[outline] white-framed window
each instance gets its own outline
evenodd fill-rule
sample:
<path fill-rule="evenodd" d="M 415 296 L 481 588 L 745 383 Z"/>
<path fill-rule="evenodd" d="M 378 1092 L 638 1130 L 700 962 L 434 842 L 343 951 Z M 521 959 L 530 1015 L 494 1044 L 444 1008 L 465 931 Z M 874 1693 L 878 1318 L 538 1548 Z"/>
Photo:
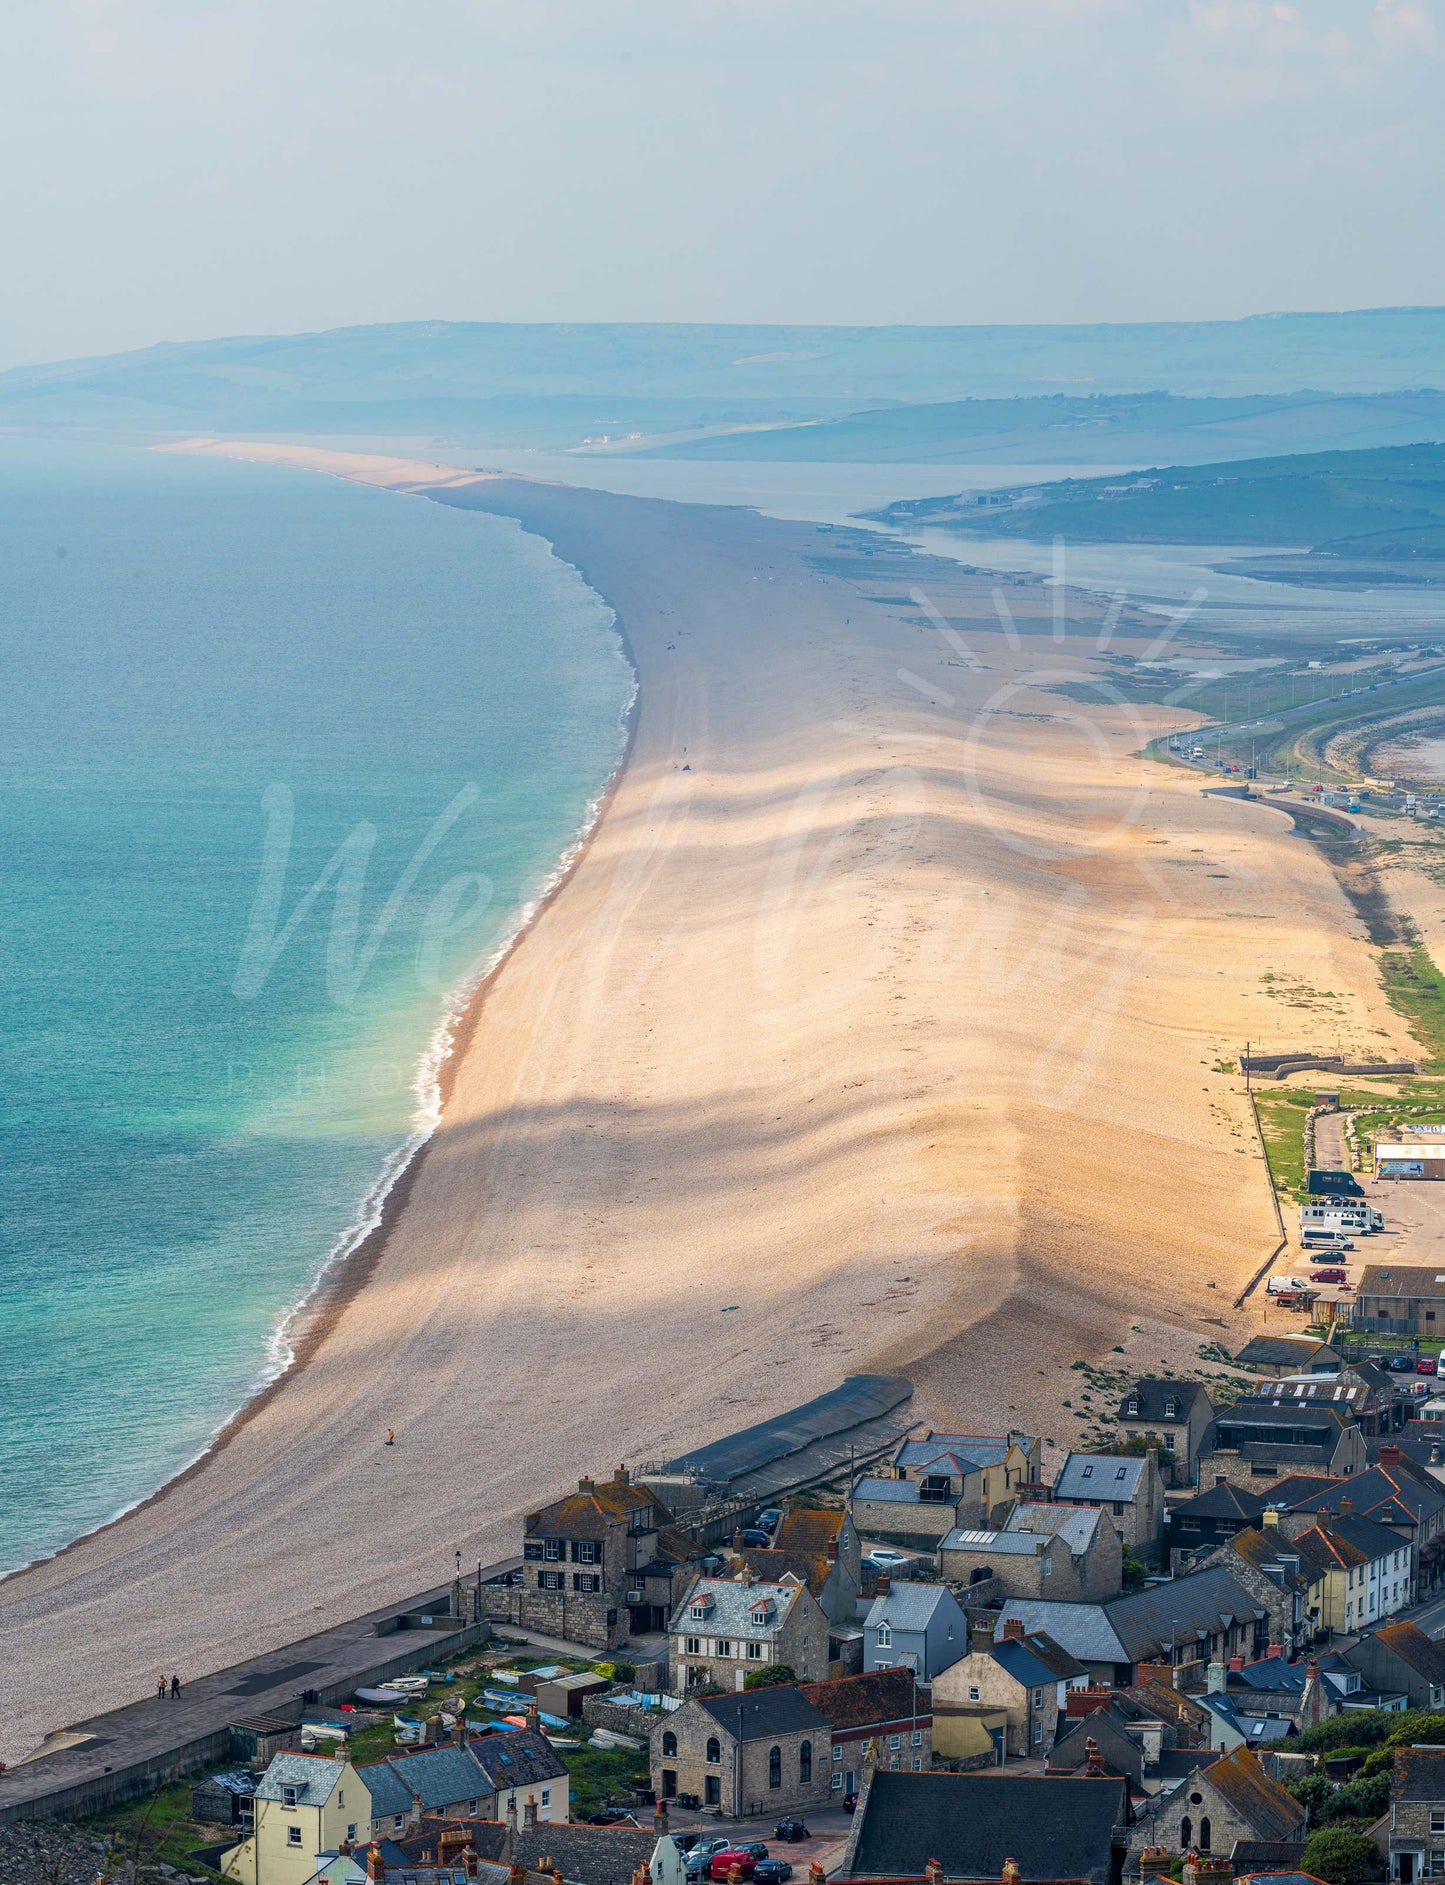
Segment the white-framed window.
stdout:
<path fill-rule="evenodd" d="M 545 1807 L 550 1805 L 551 1795 L 550 1787 L 541 1789 L 541 1804 Z"/>
<path fill-rule="evenodd" d="M 892 1734 L 889 1738 L 889 1744 L 890 1750 L 898 1750 L 901 1746 L 901 1736 L 898 1734 Z"/>
<path fill-rule="evenodd" d="M 473 1799 L 468 1802 L 468 1813 L 470 1817 L 475 1817 L 478 1811 L 478 1807 L 479 1803 L 477 1799 Z"/>
<path fill-rule="evenodd" d="M 394 1815 L 393 1825 L 395 1831 L 399 1831 L 403 1830 L 405 1822 L 405 1815 L 401 1814 Z"/>
<path fill-rule="evenodd" d="M 843 1750 L 841 1745 L 835 1745 L 832 1751 L 832 1758 L 834 1762 L 841 1763 L 843 1755 Z"/>
<path fill-rule="evenodd" d="M 691 1655 L 701 1655 L 701 1638 L 694 1636 L 687 1636 L 684 1640 L 685 1653 Z"/>
<path fill-rule="evenodd" d="M 347 1831 L 346 1836 L 348 1840 L 354 1843 L 356 1839 L 357 1829 L 356 1823 L 352 1823 L 347 1825 Z"/>
<path fill-rule="evenodd" d="M 600 1562 L 600 1549 L 596 1541 L 588 1540 L 576 1540 L 573 1545 L 573 1561 L 580 1563 L 595 1563 Z"/>
<path fill-rule="evenodd" d="M 843 1784 L 843 1776 L 841 1771 L 832 1775 L 830 1783 L 831 1790 L 842 1790 Z"/>
<path fill-rule="evenodd" d="M 1041 1742 L 1043 1733 L 1043 1725 L 1042 1718 L 1036 1716 L 1033 1720 L 1032 1731 L 1032 1739 L 1035 1744 Z"/>
<path fill-rule="evenodd" d="M 923 1735 L 921 1730 L 915 1729 L 911 1735 L 911 1745 L 914 1747 L 921 1747 L 923 1743 Z"/>
<path fill-rule="evenodd" d="M 543 1547 L 544 1560 L 553 1562 L 561 1560 L 563 1556 L 563 1541 L 556 1539 L 545 1539 Z"/>
<path fill-rule="evenodd" d="M 690 1614 L 693 1620 L 701 1621 L 705 1619 L 708 1613 L 709 1605 L 705 1602 L 695 1602 L 690 1609 Z"/>
<path fill-rule="evenodd" d="M 749 1641 L 747 1645 L 747 1659 L 760 1662 L 763 1658 L 764 1645 L 756 1641 Z"/>
<path fill-rule="evenodd" d="M 891 1627 L 884 1621 L 879 1624 L 877 1631 L 877 1646 L 885 1649 L 892 1646 L 892 1636 Z"/>
<path fill-rule="evenodd" d="M 288 1845 L 296 1847 L 300 1846 L 302 1842 L 302 1832 L 300 1826 L 294 1824 L 287 1827 Z"/>
<path fill-rule="evenodd" d="M 1430 1812 L 1430 1834 L 1445 1834 L 1445 1808 L 1431 1807 Z"/>
<path fill-rule="evenodd" d="M 1042 1688 L 1036 1688 L 1033 1692 L 1033 1704 L 1035 1708 L 1042 1707 L 1044 1692 Z"/>
<path fill-rule="evenodd" d="M 727 1639 L 719 1639 L 715 1648 L 715 1654 L 719 1657 L 731 1657 L 733 1652 L 731 1641 Z"/>
<path fill-rule="evenodd" d="M 1172 1398 L 1165 1402 L 1164 1415 L 1165 1419 L 1173 1419 L 1177 1418 L 1177 1402 Z"/>
<path fill-rule="evenodd" d="M 296 1786 L 283 1784 L 281 1791 L 283 1808 L 293 1809 L 297 1806 L 298 1792 Z"/>
<path fill-rule="evenodd" d="M 980 1689 L 978 1685 L 970 1685 L 968 1693 L 969 1701 L 975 1703 L 980 1700 Z"/>

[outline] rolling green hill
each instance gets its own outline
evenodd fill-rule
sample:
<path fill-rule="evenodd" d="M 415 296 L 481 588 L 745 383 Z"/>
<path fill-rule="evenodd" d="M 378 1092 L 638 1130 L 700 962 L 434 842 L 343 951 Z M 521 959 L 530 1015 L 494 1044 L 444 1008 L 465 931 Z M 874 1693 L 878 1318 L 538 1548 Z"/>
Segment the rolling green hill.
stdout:
<path fill-rule="evenodd" d="M 1124 478 L 1073 479 L 1007 491 L 1002 504 L 980 504 L 977 493 L 899 503 L 881 514 L 892 523 L 1045 541 L 1060 535 L 1076 540 L 1293 546 L 1320 556 L 1377 559 L 1437 558 L 1445 554 L 1445 445 L 1417 444 L 1362 451 L 1338 451 L 1155 469 Z"/>

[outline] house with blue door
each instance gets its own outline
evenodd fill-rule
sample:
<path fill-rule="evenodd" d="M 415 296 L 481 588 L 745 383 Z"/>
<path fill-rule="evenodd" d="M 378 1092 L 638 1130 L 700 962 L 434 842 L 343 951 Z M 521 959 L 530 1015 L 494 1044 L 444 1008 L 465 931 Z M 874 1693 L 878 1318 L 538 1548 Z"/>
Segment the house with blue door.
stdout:
<path fill-rule="evenodd" d="M 864 1671 L 898 1667 L 910 1669 L 919 1680 L 928 1682 L 968 1651 L 967 1617 L 950 1590 L 944 1585 L 906 1582 L 894 1584 L 876 1597 L 864 1622 Z"/>

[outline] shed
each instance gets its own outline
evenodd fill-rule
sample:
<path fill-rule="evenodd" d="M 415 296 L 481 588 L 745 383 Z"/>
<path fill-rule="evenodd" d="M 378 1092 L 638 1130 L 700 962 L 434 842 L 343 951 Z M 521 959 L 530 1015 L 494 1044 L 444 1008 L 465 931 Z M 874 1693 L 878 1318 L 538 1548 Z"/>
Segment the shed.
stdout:
<path fill-rule="evenodd" d="M 244 1768 L 215 1774 L 198 1783 L 191 1791 L 190 1817 L 198 1823 L 250 1827 L 254 1818 L 254 1797 L 257 1785 L 257 1776 Z"/>
<path fill-rule="evenodd" d="M 583 1702 L 586 1697 L 604 1692 L 611 1686 L 609 1679 L 594 1672 L 563 1674 L 539 1685 L 536 1691 L 536 1698 L 540 1711 L 560 1717 L 576 1717 L 582 1714 Z"/>
<path fill-rule="evenodd" d="M 1388 1178 L 1445 1179 L 1445 1144 L 1432 1144 L 1413 1139 L 1408 1141 L 1391 1143 L 1377 1142 L 1375 1148 L 1375 1176 Z"/>
<path fill-rule="evenodd" d="M 288 1716 L 280 1714 L 263 1714 L 239 1720 L 229 1725 L 230 1749 L 233 1758 L 261 1770 L 298 1735 L 298 1723 Z"/>

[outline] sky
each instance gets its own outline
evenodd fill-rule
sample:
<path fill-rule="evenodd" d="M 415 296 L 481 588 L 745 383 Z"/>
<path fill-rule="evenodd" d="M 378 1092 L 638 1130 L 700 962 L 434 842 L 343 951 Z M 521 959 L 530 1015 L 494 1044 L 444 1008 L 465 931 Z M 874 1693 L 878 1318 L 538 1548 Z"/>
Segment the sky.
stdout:
<path fill-rule="evenodd" d="M 1003 323 L 1227 318 L 1261 311 L 1444 303 L 1445 0 L 509 0 L 10 0 L 0 84 L 1 367 L 180 340 L 400 320 Z"/>

